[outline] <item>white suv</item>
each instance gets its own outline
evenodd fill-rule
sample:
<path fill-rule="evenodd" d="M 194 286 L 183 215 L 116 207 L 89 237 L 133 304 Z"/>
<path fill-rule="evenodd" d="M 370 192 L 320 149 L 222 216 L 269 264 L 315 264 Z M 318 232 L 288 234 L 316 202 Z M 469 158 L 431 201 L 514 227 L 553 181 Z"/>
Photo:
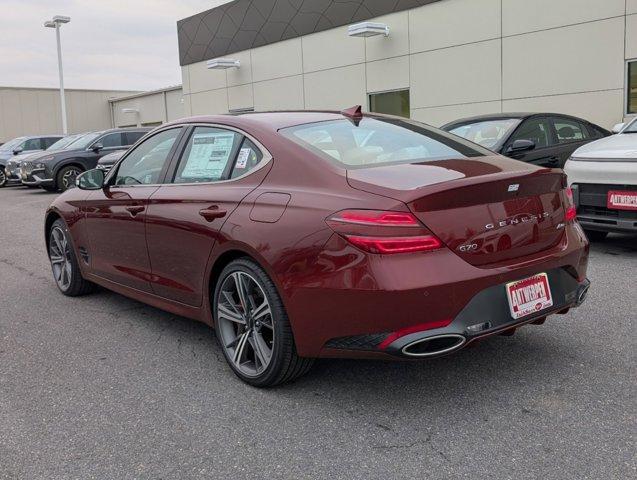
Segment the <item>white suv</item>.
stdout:
<path fill-rule="evenodd" d="M 637 233 L 637 118 L 628 123 L 618 125 L 612 130 L 617 134 L 585 145 L 576 150 L 563 168 L 567 174 L 577 208 L 579 222 L 586 231 L 591 240 L 603 240 L 609 232 L 630 232 Z"/>

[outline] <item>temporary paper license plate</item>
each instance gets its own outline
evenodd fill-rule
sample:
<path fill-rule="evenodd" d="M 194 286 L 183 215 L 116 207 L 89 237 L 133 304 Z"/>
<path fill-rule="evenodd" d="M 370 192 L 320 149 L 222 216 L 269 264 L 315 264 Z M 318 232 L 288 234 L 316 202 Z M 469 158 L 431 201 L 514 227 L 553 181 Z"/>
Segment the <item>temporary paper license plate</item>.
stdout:
<path fill-rule="evenodd" d="M 507 284 L 506 288 L 511 314 L 514 319 L 517 319 L 539 312 L 552 306 L 553 302 L 547 274 L 543 273 L 515 282 Z"/>
<path fill-rule="evenodd" d="M 609 191 L 607 198 L 607 208 L 611 209 L 624 210 L 637 210 L 637 192 L 633 191 Z"/>

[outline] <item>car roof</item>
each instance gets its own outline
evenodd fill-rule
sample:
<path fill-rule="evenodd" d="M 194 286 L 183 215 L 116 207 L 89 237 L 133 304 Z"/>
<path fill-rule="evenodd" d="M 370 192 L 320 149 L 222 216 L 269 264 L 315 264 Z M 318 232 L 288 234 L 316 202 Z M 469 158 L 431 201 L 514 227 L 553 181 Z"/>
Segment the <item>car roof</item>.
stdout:
<path fill-rule="evenodd" d="M 504 112 L 502 113 L 484 114 L 455 120 L 444 125 L 441 128 L 445 129 L 451 126 L 464 124 L 475 123 L 483 121 L 495 120 L 514 119 L 525 120 L 529 118 L 538 116 L 541 117 L 558 117 L 569 118 L 583 122 L 593 123 L 587 120 L 567 114 L 550 112 Z"/>
<path fill-rule="evenodd" d="M 283 111 L 261 112 L 252 112 L 230 115 L 221 115 L 199 116 L 184 118 L 165 125 L 175 125 L 201 123 L 223 124 L 240 128 L 244 128 L 257 127 L 261 129 L 276 131 L 286 128 L 304 124 L 335 120 L 341 120 L 346 118 L 341 112 L 333 111 L 305 111 Z M 369 114 L 363 114 L 369 118 Z"/>

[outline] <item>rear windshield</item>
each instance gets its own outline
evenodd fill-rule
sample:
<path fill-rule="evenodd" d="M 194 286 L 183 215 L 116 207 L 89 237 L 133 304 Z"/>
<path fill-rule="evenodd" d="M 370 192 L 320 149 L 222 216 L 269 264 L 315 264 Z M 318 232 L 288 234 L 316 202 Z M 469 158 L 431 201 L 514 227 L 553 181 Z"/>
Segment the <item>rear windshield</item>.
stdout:
<path fill-rule="evenodd" d="M 365 117 L 357 124 L 347 119 L 306 124 L 280 130 L 283 135 L 311 151 L 347 169 L 372 167 L 400 163 L 415 163 L 484 156 L 492 153 L 444 132 L 412 121 L 389 118 L 375 118 Z"/>
<path fill-rule="evenodd" d="M 499 144 L 510 135 L 515 128 L 521 123 L 521 119 L 502 119 L 496 120 L 485 121 L 458 126 L 448 130 L 454 134 L 462 137 L 487 148 L 492 149 Z"/>

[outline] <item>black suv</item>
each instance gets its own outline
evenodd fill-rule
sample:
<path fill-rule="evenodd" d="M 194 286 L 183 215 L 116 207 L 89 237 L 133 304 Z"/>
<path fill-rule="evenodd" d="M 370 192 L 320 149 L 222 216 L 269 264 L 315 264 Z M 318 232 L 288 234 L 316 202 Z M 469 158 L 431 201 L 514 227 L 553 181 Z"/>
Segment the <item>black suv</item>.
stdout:
<path fill-rule="evenodd" d="M 29 157 L 21 163 L 21 183 L 28 186 L 39 186 L 49 191 L 59 190 L 64 191 L 74 186 L 76 177 L 84 171 L 96 168 L 99 159 L 107 154 L 117 150 L 127 149 L 152 129 L 150 128 L 122 128 L 88 133 L 73 143 L 68 149 L 54 152 L 43 152 Z"/>

